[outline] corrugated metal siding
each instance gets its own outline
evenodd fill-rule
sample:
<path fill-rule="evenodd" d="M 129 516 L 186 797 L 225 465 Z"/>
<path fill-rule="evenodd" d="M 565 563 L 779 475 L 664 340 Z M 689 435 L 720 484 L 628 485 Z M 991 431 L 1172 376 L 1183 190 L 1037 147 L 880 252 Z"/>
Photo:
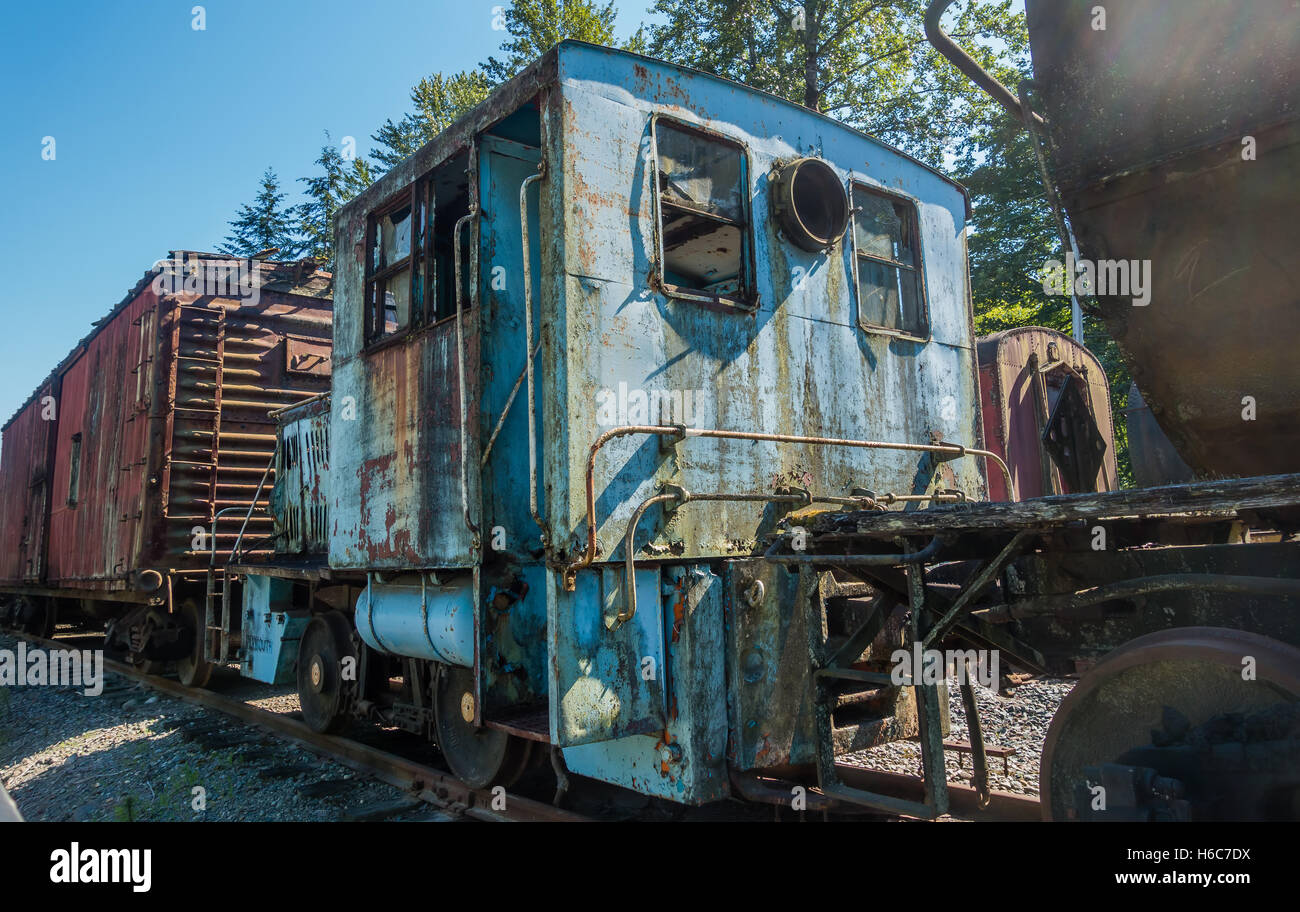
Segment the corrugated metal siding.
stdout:
<path fill-rule="evenodd" d="M 329 398 L 324 397 L 282 415 L 278 436 L 276 463 L 276 480 L 271 499 L 276 536 L 276 552 L 283 554 L 324 554 L 328 552 L 329 526 Z"/>
<path fill-rule="evenodd" d="M 173 401 L 170 450 L 166 454 L 165 551 L 161 558 L 169 564 L 206 564 L 208 555 L 193 548 L 194 527 L 209 528 L 214 514 L 231 509 L 217 521 L 216 548 L 219 558 L 230 553 L 261 480 L 267 478 L 257 502 L 259 509 L 267 506 L 275 474 L 266 472 L 275 450 L 276 423 L 268 413 L 328 389 L 328 371 L 290 367 L 305 347 L 327 353 L 330 328 L 329 302 L 264 289 L 256 306 L 240 306 L 234 301 L 216 302 L 220 310 L 201 311 L 181 306 L 169 318 L 177 357 L 173 361 Z M 271 552 L 272 518 L 264 514 L 251 516 L 240 552 Z M 218 442 L 215 471 L 211 454 L 214 433 Z M 312 339 L 312 347 L 295 340 L 295 336 Z"/>

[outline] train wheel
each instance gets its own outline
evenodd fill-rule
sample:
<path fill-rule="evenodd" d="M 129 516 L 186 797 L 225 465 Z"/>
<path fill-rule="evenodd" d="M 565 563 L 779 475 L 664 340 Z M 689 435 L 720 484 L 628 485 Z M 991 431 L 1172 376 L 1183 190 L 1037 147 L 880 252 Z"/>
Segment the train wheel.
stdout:
<path fill-rule="evenodd" d="M 297 665 L 298 691 L 304 719 L 313 730 L 322 733 L 337 731 L 346 720 L 348 682 L 344 679 L 343 666 L 345 660 L 351 657 L 354 670 L 357 658 L 348 622 L 338 611 L 331 611 L 315 616 L 306 627 L 300 641 Z"/>
<path fill-rule="evenodd" d="M 214 665 L 205 660 L 205 613 L 193 599 L 186 599 L 177 607 L 177 616 L 191 647 L 190 652 L 184 657 L 176 661 L 176 668 L 178 677 L 182 684 L 192 687 L 206 687 L 210 680 Z"/>
<path fill-rule="evenodd" d="M 1166 630 L 1139 637 L 1107 655 L 1085 675 L 1058 708 L 1045 739 L 1040 772 L 1040 797 L 1044 819 L 1227 820 L 1293 818 L 1300 813 L 1300 762 L 1296 746 L 1300 733 L 1300 649 L 1256 634 L 1222 628 L 1192 627 Z"/>
<path fill-rule="evenodd" d="M 39 597 L 18 596 L 12 613 L 15 627 L 20 632 L 47 639 L 52 637 L 55 629 L 55 606 L 52 599 Z"/>
<path fill-rule="evenodd" d="M 446 666 L 438 683 L 435 701 L 436 733 L 437 744 L 453 774 L 471 788 L 485 788 L 497 785 L 508 787 L 514 784 L 527 769 L 532 743 L 499 730 L 474 727 L 473 671 L 465 668 Z"/>

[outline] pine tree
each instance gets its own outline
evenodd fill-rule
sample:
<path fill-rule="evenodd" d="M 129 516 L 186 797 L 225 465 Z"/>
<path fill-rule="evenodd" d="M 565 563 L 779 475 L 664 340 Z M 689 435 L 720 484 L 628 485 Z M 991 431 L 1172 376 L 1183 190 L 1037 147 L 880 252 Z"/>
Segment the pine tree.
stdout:
<path fill-rule="evenodd" d="M 438 72 L 422 79 L 411 91 L 410 96 L 414 109 L 395 122 L 390 117 L 371 137 L 380 147 L 372 152 L 376 162 L 386 170 L 391 169 L 445 129 L 486 97 L 494 84 L 482 71 L 474 70 L 446 76 Z"/>
<path fill-rule="evenodd" d="M 307 244 L 296 235 L 296 224 L 293 211 L 282 207 L 285 196 L 279 189 L 279 180 L 273 169 L 267 168 L 261 179 L 261 189 L 252 203 L 241 206 L 235 218 L 229 222 L 231 232 L 219 248 L 220 252 L 233 256 L 249 257 L 270 249 L 278 251 L 270 258 L 282 261 L 292 260 L 301 255 Z"/>
<path fill-rule="evenodd" d="M 335 215 L 340 207 L 360 191 L 353 186 L 353 173 L 339 148 L 330 141 L 330 133 L 325 131 L 326 140 L 315 163 L 322 169 L 315 176 L 299 178 L 299 182 L 306 184 L 307 201 L 295 207 L 294 211 L 300 222 L 299 230 L 305 242 L 306 252 L 329 271 L 333 271 L 335 254 L 334 233 Z"/>

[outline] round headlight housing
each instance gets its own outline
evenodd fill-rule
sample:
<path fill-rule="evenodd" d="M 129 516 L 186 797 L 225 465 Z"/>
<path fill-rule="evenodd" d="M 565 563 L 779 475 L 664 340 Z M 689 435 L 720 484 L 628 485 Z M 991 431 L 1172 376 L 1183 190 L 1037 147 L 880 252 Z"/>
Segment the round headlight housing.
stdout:
<path fill-rule="evenodd" d="M 848 197 L 843 184 L 834 169 L 821 158 L 803 157 L 786 163 L 779 168 L 774 179 L 772 197 L 775 216 L 783 232 L 796 246 L 809 251 L 825 251 L 842 237 L 847 227 L 850 209 Z"/>

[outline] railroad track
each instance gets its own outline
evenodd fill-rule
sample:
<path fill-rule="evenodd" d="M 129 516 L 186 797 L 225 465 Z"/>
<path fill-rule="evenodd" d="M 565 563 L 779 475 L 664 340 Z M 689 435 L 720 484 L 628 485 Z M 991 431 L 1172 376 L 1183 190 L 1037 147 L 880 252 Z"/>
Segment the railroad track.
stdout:
<path fill-rule="evenodd" d="M 440 810 L 471 819 L 493 822 L 579 822 L 590 818 L 530 798 L 507 793 L 502 811 L 493 808 L 495 796 L 491 790 L 470 789 L 446 771 L 344 737 L 317 733 L 304 723 L 287 716 L 267 711 L 213 691 L 189 687 L 164 677 L 146 674 L 133 666 L 105 657 L 104 670 L 139 682 L 159 693 L 219 712 L 261 729 L 279 738 L 399 789 Z M 8 634 L 48 649 L 67 649 L 68 640 L 48 639 L 8 630 Z"/>
<path fill-rule="evenodd" d="M 191 687 L 161 676 L 145 673 L 134 666 L 105 657 L 104 670 L 138 682 L 159 693 L 224 714 L 393 787 L 441 811 L 474 820 L 490 822 L 584 822 L 594 818 L 524 796 L 506 793 L 504 810 L 492 807 L 502 802 L 490 789 L 471 789 L 447 771 L 345 737 L 318 733 L 297 719 L 260 708 L 211 690 Z M 948 785 L 952 819 L 978 821 L 1036 821 L 1041 819 L 1040 802 L 1028 796 L 993 790 L 988 805 L 981 808 L 975 788 L 951 781 Z M 836 763 L 841 781 L 856 787 L 918 801 L 925 794 L 922 777 Z M 74 640 L 44 638 L 9 629 L 4 632 L 48 649 L 68 649 Z M 777 819 L 791 819 L 779 813 Z"/>

